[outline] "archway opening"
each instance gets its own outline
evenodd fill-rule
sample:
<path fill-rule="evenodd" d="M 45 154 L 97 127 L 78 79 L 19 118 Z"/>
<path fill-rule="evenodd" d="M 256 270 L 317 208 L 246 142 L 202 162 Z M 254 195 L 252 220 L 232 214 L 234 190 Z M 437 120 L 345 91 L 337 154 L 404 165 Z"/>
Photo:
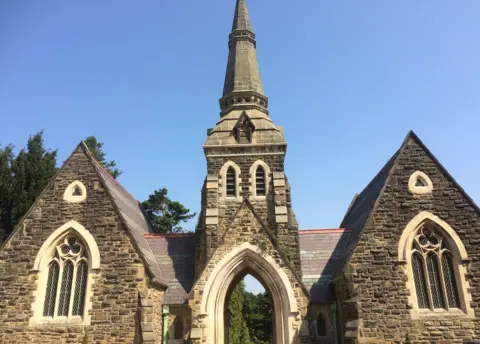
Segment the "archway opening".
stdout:
<path fill-rule="evenodd" d="M 200 306 L 200 315 L 204 316 L 203 323 L 206 329 L 200 333 L 208 343 L 217 344 L 227 344 L 228 333 L 225 318 L 230 296 L 239 281 L 249 274 L 255 277 L 264 287 L 272 298 L 273 343 L 278 344 L 290 344 L 296 341 L 296 337 L 298 333 L 295 329 L 296 321 L 298 314 L 297 302 L 291 282 L 285 272 L 270 255 L 264 253 L 260 248 L 247 242 L 231 250 L 213 269 L 203 288 Z"/>
<path fill-rule="evenodd" d="M 275 343 L 274 336 L 274 306 L 270 292 L 265 288 L 263 283 L 250 273 L 247 273 L 232 282 L 228 292 L 225 304 L 224 316 L 225 326 L 225 343 L 232 344 L 271 344 Z"/>

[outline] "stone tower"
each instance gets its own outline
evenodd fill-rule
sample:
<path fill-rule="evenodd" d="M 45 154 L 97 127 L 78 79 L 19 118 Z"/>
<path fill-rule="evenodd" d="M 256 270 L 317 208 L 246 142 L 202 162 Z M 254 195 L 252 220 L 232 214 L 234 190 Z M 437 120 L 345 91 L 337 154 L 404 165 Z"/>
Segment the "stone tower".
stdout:
<path fill-rule="evenodd" d="M 269 117 L 268 100 L 263 91 L 256 54 L 256 44 L 255 35 L 251 27 L 245 0 L 237 0 L 232 30 L 229 37 L 229 53 L 223 95 L 220 101 L 220 118 L 215 127 L 208 130 L 204 150 L 207 161 L 207 175 L 202 192 L 201 212 L 196 232 L 196 247 L 195 282 L 189 295 L 189 306 L 192 312 L 190 338 L 193 344 L 223 344 L 229 341 L 225 315 L 231 293 L 238 281 L 248 274 L 258 279 L 272 298 L 274 316 L 273 333 L 274 342 L 278 344 L 299 344 L 306 332 L 304 320 L 307 312 L 309 293 L 301 279 L 301 269 L 298 226 L 291 205 L 290 188 L 284 172 L 284 163 L 287 144 L 281 128 L 275 125 Z"/>
<path fill-rule="evenodd" d="M 290 187 L 284 172 L 284 163 L 287 144 L 284 138 L 282 128 L 274 124 L 269 116 L 268 99 L 264 93 L 256 53 L 256 40 L 250 21 L 245 0 L 237 0 L 232 29 L 228 41 L 229 53 L 222 99 L 220 99 L 220 118 L 215 127 L 207 131 L 207 138 L 203 147 L 207 161 L 207 175 L 202 194 L 202 202 L 201 213 L 197 229 L 196 272 L 197 278 L 218 246 L 241 207 L 248 204 L 278 244 L 278 249 L 289 260 L 297 275 L 301 276 L 299 252 L 298 226 L 291 205 Z"/>

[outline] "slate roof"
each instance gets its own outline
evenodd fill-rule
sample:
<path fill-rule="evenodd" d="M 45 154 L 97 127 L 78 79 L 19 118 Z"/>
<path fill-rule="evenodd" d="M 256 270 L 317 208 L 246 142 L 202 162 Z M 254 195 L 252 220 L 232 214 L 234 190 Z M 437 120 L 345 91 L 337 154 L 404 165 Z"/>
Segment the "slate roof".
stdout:
<path fill-rule="evenodd" d="M 383 167 L 380 171 L 364 189 L 360 194 L 355 195 L 347 212 L 340 226 L 343 228 L 347 228 L 352 231 L 349 239 L 346 245 L 348 251 L 355 245 L 366 222 L 374 207 L 375 203 L 378 198 L 385 183 L 400 151 L 399 149 Z"/>
<path fill-rule="evenodd" d="M 344 250 L 351 233 L 349 230 L 341 229 L 324 229 L 320 230 L 299 230 L 300 252 L 302 271 L 302 280 L 310 292 L 311 301 L 317 302 L 334 301 L 334 293 L 330 283 L 336 270 L 338 270 L 338 266 L 342 261 Z"/>
<path fill-rule="evenodd" d="M 151 226 L 142 209 L 140 203 L 123 188 L 93 157 L 84 144 L 84 149 L 91 160 L 97 172 L 109 194 L 126 228 L 133 239 L 133 243 L 140 255 L 152 277 L 154 282 L 158 283 L 164 286 L 167 284 L 163 276 L 163 274 L 147 241 L 144 235 L 152 232 Z"/>
<path fill-rule="evenodd" d="M 195 238 L 193 233 L 184 233 L 186 234 L 150 235 L 145 235 L 146 240 L 151 248 L 167 282 L 168 286 L 164 296 L 164 302 L 167 304 L 183 304 L 186 300 L 194 282 L 195 262 Z"/>
<path fill-rule="evenodd" d="M 329 287 L 331 279 L 341 257 L 341 252 L 344 248 L 350 231 L 342 229 L 335 229 L 331 230 L 300 230 L 300 249 L 302 264 L 303 282 L 310 292 L 312 301 L 320 302 L 333 300 L 333 290 Z M 165 294 L 165 303 L 171 305 L 185 303 L 194 282 L 195 256 L 195 238 L 193 232 L 183 234 L 147 234 L 145 237 L 153 252 L 168 284 L 168 288 Z"/>

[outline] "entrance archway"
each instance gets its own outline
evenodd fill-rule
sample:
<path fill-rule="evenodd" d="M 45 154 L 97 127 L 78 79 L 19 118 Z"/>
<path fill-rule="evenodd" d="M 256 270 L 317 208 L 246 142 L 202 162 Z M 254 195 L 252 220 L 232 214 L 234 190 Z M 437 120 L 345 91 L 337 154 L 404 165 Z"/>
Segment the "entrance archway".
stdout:
<path fill-rule="evenodd" d="M 251 274 L 260 281 L 272 297 L 274 313 L 273 321 L 275 344 L 292 344 L 295 335 L 293 326 L 297 311 L 297 302 L 289 279 L 282 267 L 278 265 L 272 257 L 263 253 L 260 248 L 249 243 L 244 243 L 231 251 L 218 263 L 212 271 L 204 287 L 201 305 L 201 313 L 206 315 L 207 335 L 207 344 L 227 344 L 225 340 L 225 316 L 224 311 L 228 295 L 242 277 L 247 274 Z"/>
<path fill-rule="evenodd" d="M 225 343 L 232 344 L 243 344 L 247 343 L 254 344 L 272 344 L 276 343 L 273 331 L 273 318 L 275 314 L 271 295 L 260 282 L 252 275 L 249 273 L 245 276 L 240 276 L 240 280 L 236 284 L 232 283 L 225 303 L 224 318 L 225 322 L 224 327 Z"/>

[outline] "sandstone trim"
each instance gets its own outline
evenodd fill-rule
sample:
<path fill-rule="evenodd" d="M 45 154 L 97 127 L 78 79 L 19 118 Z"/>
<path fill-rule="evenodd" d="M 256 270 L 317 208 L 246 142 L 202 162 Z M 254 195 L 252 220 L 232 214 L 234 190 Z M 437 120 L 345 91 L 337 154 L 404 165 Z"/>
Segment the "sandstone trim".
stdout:
<path fill-rule="evenodd" d="M 400 239 L 398 249 L 398 262 L 403 265 L 407 280 L 406 285 L 411 294 L 408 297 L 412 319 L 427 318 L 442 316 L 461 316 L 470 318 L 474 318 L 475 314 L 474 310 L 471 306 L 472 296 L 469 291 L 470 287 L 469 283 L 465 276 L 467 272 L 466 268 L 466 264 L 469 260 L 465 246 L 453 228 L 437 216 L 427 211 L 422 211 L 417 215 L 408 223 L 403 232 Z M 443 310 L 437 310 L 433 311 L 424 309 L 419 309 L 415 287 L 411 261 L 412 244 L 417 230 L 425 221 L 430 221 L 438 225 L 447 235 L 448 245 L 452 251 L 454 263 L 456 267 L 455 272 L 461 305 L 461 309 Z"/>

